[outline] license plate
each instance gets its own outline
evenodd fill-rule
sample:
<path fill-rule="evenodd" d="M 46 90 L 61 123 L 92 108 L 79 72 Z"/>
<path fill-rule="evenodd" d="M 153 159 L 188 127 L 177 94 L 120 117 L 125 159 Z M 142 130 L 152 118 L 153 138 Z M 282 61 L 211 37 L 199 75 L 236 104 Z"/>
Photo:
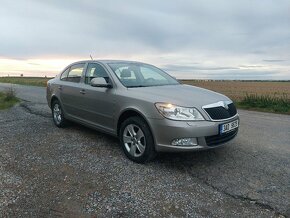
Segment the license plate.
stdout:
<path fill-rule="evenodd" d="M 219 130 L 220 130 L 220 134 L 224 134 L 225 133 L 233 130 L 237 128 L 238 128 L 239 124 L 239 120 L 234 120 L 236 121 L 228 122 L 230 123 L 221 124 Z"/>

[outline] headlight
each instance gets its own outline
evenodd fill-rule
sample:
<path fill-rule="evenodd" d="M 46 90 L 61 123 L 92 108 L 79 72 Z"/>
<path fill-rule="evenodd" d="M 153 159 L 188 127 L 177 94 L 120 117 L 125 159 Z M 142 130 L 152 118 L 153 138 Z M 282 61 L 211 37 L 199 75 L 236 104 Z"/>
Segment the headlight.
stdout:
<path fill-rule="evenodd" d="M 158 111 L 165 117 L 169 119 L 176 120 L 182 120 L 191 121 L 204 120 L 204 119 L 200 112 L 195 108 L 179 107 L 181 106 L 174 105 L 167 103 L 155 103 L 155 105 Z"/>

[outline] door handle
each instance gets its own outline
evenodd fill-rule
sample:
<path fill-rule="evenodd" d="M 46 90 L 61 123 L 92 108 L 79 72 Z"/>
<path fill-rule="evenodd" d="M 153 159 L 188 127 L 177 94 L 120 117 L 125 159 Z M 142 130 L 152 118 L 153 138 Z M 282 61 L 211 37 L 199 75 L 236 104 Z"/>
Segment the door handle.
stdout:
<path fill-rule="evenodd" d="M 85 90 L 81 90 L 80 92 L 81 94 L 85 94 L 86 93 Z"/>

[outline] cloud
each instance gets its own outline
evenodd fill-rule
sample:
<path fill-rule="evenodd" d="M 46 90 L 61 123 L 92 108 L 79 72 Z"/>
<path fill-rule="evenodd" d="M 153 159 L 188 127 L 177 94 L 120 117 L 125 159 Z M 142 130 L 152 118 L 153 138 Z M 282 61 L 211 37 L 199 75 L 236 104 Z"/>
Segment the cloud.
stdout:
<path fill-rule="evenodd" d="M 210 71 L 223 70 L 235 70 L 240 68 L 234 67 L 214 67 L 198 66 L 194 66 L 178 65 L 165 65 L 162 67 L 164 70 L 173 71 L 185 71 L 202 70 Z"/>
<path fill-rule="evenodd" d="M 229 0 L 221 0 L 217 2 L 208 0 L 185 0 L 180 3 L 175 0 L 161 1 L 149 0 L 145 1 L 125 0 L 109 0 L 105 1 L 95 0 L 85 0 L 81 1 L 71 0 L 52 0 L 48 1 L 28 0 L 18 0 L 16 5 L 14 1 L 2 0 L 0 11 L 0 56 L 9 59 L 46 59 L 53 58 L 88 59 L 90 54 L 95 58 L 111 58 L 132 59 L 144 61 L 148 60 L 157 65 L 164 65 L 171 70 L 182 71 L 198 70 L 202 73 L 206 71 L 227 72 L 238 69 L 242 66 L 248 66 L 253 74 L 252 66 L 258 66 L 267 63 L 274 65 L 272 70 L 276 72 L 282 62 L 277 60 L 290 60 L 290 16 L 289 12 L 290 4 L 288 0 L 275 1 L 269 0 L 262 1 L 258 0 L 233 1 Z M 283 62 L 283 72 L 286 78 L 289 72 L 289 63 Z"/>
<path fill-rule="evenodd" d="M 262 60 L 265 62 L 283 62 L 287 60 L 275 59 L 269 59 L 267 60 Z"/>
<path fill-rule="evenodd" d="M 248 69 L 263 68 L 266 66 L 264 65 L 240 65 L 239 68 L 240 70 L 240 68 L 245 69 L 245 68 Z"/>
<path fill-rule="evenodd" d="M 222 71 L 218 72 L 214 71 L 205 71 L 201 73 L 194 71 L 187 73 L 181 72 L 177 74 L 178 73 L 172 73 L 173 76 L 175 76 L 180 79 L 215 79 L 219 80 L 219 79 L 240 80 L 277 80 L 281 79 L 281 76 L 278 71 L 261 71 L 241 70 L 235 70 L 233 71 L 228 71 L 224 72 Z"/>

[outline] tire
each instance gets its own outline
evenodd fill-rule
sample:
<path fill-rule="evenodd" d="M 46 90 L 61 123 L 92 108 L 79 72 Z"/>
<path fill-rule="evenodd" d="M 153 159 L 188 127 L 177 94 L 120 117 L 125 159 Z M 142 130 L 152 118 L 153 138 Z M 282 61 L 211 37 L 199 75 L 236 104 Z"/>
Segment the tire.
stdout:
<path fill-rule="evenodd" d="M 60 128 L 65 127 L 67 125 L 67 121 L 64 116 L 62 108 L 60 102 L 58 100 L 54 100 L 52 104 L 51 111 L 52 109 L 52 115 L 53 121 L 56 126 Z"/>
<path fill-rule="evenodd" d="M 121 124 L 119 136 L 120 142 L 123 150 L 126 156 L 131 160 L 138 163 L 144 163 L 149 161 L 155 158 L 156 154 L 153 137 L 148 125 L 142 118 L 135 116 L 127 119 Z"/>

